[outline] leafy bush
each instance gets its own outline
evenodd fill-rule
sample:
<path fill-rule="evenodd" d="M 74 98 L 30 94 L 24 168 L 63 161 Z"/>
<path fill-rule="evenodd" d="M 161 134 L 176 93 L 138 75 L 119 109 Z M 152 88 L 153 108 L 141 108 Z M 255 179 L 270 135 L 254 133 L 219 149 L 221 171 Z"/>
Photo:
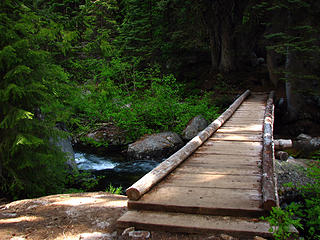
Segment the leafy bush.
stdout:
<path fill-rule="evenodd" d="M 119 69 L 122 62 L 117 60 L 111 63 L 115 63 L 114 69 L 112 64 L 108 65 L 108 69 L 104 71 L 101 81 L 98 85 L 86 85 L 88 94 L 84 94 L 79 98 L 74 98 L 72 104 L 75 110 L 75 117 L 82 119 L 79 121 L 74 121 L 78 126 L 86 122 L 86 118 L 91 123 L 98 122 L 111 121 L 127 132 L 128 140 L 131 141 L 145 134 L 163 131 L 174 131 L 180 133 L 191 118 L 200 114 L 209 120 L 213 120 L 217 115 L 218 110 L 215 106 L 211 105 L 209 93 L 202 96 L 191 96 L 185 99 L 182 98 L 183 92 L 183 85 L 176 82 L 176 80 L 173 75 L 168 75 L 162 76 L 157 67 L 152 68 L 148 68 L 143 71 L 134 70 L 125 67 L 119 76 Z M 122 80 L 118 78 L 118 84 L 115 82 L 116 76 L 125 78 Z M 80 126 L 83 131 L 86 127 Z M 131 81 L 125 80 L 127 77 Z"/>
<path fill-rule="evenodd" d="M 295 204 L 291 204 L 288 208 L 284 210 L 280 208 L 276 207 L 272 208 L 272 210 L 270 216 L 266 217 L 262 217 L 263 220 L 267 220 L 269 222 L 270 226 L 270 227 L 269 231 L 273 233 L 274 238 L 277 240 L 286 240 L 293 236 L 292 227 L 293 226 L 297 227 L 297 226 L 301 227 L 300 220 L 298 219 L 294 219 L 294 210 L 297 210 L 298 206 Z"/>

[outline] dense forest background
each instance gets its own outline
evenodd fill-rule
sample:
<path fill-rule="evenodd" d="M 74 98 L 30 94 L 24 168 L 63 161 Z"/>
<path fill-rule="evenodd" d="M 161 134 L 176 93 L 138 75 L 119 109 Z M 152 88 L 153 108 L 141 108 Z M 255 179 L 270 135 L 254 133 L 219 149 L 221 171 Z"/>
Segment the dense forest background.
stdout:
<path fill-rule="evenodd" d="M 32 197 L 65 191 L 70 175 L 65 166 L 66 158 L 55 142 L 70 135 L 84 142 L 92 140 L 83 137 L 91 130 L 104 123 L 111 123 L 124 132 L 128 143 L 145 134 L 170 130 L 181 132 L 186 123 L 197 114 L 201 114 L 211 121 L 238 94 L 245 89 L 266 91 L 276 88 L 279 99 L 279 119 L 292 130 L 290 134 L 308 133 L 314 136 L 320 119 L 319 75 L 320 65 L 319 30 L 320 2 L 315 0 L 229 1 L 135 0 L 56 0 L 52 1 L 36 0 L 3 0 L 0 4 L 0 77 L 0 164 L 1 194 L 11 198 Z M 94 145 L 107 145 L 107 143 L 89 142 Z M 70 132 L 63 131 L 66 127 Z"/>

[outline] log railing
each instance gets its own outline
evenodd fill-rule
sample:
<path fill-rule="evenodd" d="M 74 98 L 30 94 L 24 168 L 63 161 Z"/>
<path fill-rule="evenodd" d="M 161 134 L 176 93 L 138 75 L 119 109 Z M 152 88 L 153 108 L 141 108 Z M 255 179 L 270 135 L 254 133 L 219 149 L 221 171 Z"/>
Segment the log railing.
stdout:
<path fill-rule="evenodd" d="M 274 91 L 272 91 L 269 96 L 267 102 L 264 118 L 263 135 L 263 142 L 262 165 L 262 184 L 263 204 L 263 208 L 269 212 L 273 207 L 279 206 L 277 191 L 277 183 L 275 173 L 275 156 L 273 138 L 274 109 L 273 98 L 274 100 Z"/>

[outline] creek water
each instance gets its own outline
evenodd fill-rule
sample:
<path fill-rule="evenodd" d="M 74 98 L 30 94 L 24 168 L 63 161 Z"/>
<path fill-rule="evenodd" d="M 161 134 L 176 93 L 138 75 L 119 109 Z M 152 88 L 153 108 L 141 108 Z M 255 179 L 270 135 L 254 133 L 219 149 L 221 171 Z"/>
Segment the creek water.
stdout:
<path fill-rule="evenodd" d="M 95 178 L 96 176 L 100 183 L 91 190 L 100 191 L 105 191 L 110 184 L 115 187 L 119 187 L 121 186 L 124 190 L 130 186 L 144 175 L 155 167 L 161 162 L 153 160 L 147 160 L 127 161 L 125 157 L 120 154 L 114 154 L 102 156 L 91 153 L 81 152 L 77 151 L 75 154 L 75 160 L 80 171 L 89 171 Z"/>

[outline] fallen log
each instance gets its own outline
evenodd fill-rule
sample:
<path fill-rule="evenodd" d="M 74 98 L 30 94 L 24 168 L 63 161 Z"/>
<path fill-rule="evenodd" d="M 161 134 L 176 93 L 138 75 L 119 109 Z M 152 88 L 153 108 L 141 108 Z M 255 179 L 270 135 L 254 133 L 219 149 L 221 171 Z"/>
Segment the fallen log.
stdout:
<path fill-rule="evenodd" d="M 241 104 L 250 94 L 250 90 L 247 90 L 222 114 L 205 129 L 190 141 L 182 148 L 143 177 L 126 190 L 126 194 L 130 200 L 137 200 L 144 194 L 150 190 L 153 186 L 159 182 L 171 172 L 180 164 L 186 159 L 199 147 L 219 128 L 230 118 L 235 111 Z"/>
<path fill-rule="evenodd" d="M 292 140 L 288 139 L 276 139 L 278 140 L 274 140 L 274 146 L 276 150 L 283 150 L 288 149 L 293 147 L 293 143 Z"/>
<path fill-rule="evenodd" d="M 300 152 L 300 154 L 304 156 L 308 156 L 311 153 L 320 150 L 320 137 L 312 137 L 304 134 L 300 134 L 297 138 L 293 140 L 289 139 L 280 139 L 274 140 L 274 145 L 276 150 L 294 149 L 295 150 L 299 152 Z"/>

